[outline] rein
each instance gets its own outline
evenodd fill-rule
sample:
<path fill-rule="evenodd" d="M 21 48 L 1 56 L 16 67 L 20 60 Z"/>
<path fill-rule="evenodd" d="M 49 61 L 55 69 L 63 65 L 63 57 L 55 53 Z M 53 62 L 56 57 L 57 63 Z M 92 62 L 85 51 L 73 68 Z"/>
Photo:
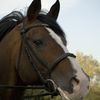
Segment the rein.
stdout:
<path fill-rule="evenodd" d="M 27 90 L 35 89 L 39 89 L 37 90 L 41 89 L 45 89 L 45 86 L 41 85 L 43 86 L 25 86 L 17 85 L 19 86 L 14 86 L 10 85 L 12 86 L 8 85 L 0 85 L 0 89 L 2 90 L 3 89 L 29 89 Z M 24 96 L 22 97 L 26 99 L 29 98 L 39 97 L 51 95 L 52 97 L 58 94 L 54 93 L 55 92 L 48 92 L 46 93 L 40 94 L 28 96 Z"/>

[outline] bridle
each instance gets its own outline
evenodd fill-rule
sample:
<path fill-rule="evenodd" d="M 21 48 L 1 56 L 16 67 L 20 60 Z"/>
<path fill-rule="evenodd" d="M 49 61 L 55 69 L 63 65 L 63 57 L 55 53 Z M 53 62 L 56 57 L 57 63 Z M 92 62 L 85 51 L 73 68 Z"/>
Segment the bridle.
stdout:
<path fill-rule="evenodd" d="M 33 48 L 31 46 L 26 37 L 26 33 L 27 34 L 29 33 L 27 32 L 33 28 L 40 27 L 49 27 L 49 25 L 45 24 L 38 24 L 31 26 L 27 28 L 26 29 L 23 23 L 23 26 L 21 30 L 22 44 L 23 45 L 24 43 L 24 48 L 26 56 L 27 56 L 28 60 L 32 67 L 36 72 L 42 83 L 49 92 L 55 92 L 53 93 L 57 92 L 57 90 L 54 84 L 53 85 L 53 80 L 51 78 L 51 73 L 56 69 L 57 65 L 58 64 L 63 60 L 67 58 L 67 57 L 71 57 L 75 58 L 76 56 L 74 54 L 70 53 L 65 53 L 60 56 L 55 60 L 54 61 L 52 64 L 48 64 L 42 59 L 40 57 L 36 50 Z M 35 57 L 38 62 L 39 64 L 40 62 L 40 65 L 44 66 L 48 71 L 48 73 L 47 73 L 49 77 L 48 79 L 45 79 L 41 72 L 40 72 L 38 68 L 38 64 L 36 62 L 34 65 L 33 60 L 33 55 Z M 19 56 L 18 59 L 17 65 L 19 68 L 20 58 L 21 52 Z M 21 51 L 21 49 L 19 50 Z"/>
<path fill-rule="evenodd" d="M 28 61 L 26 63 L 28 62 L 29 66 L 32 69 L 33 73 L 37 74 L 37 75 L 40 80 L 39 82 L 43 83 L 42 84 L 41 86 L 37 85 L 28 86 L 24 85 L 26 84 L 20 85 L 22 83 L 17 84 L 18 82 L 15 84 L 17 85 L 6 85 L 0 84 L 0 88 L 1 90 L 6 89 L 14 89 L 15 91 L 18 90 L 23 89 L 21 90 L 28 89 L 46 89 L 47 91 L 47 93 L 38 95 L 33 95 L 28 97 L 30 98 L 31 96 L 31 98 L 39 96 L 45 96 L 49 95 L 54 96 L 60 94 L 60 96 L 64 97 L 66 95 L 67 91 L 66 91 L 64 96 L 64 91 L 55 83 L 51 76 L 53 72 L 54 72 L 56 68 L 57 70 L 57 65 L 61 62 L 67 58 L 71 57 L 73 58 L 77 57 L 73 54 L 68 52 L 69 53 L 64 53 L 62 54 L 58 57 L 51 63 L 47 64 L 47 62 L 43 60 L 39 54 L 34 47 L 31 46 L 33 45 L 31 45 L 29 40 L 27 39 L 27 35 L 30 30 L 34 28 L 40 27 L 44 27 L 47 28 L 47 27 L 52 29 L 49 25 L 40 23 L 41 24 L 35 24 L 29 27 L 26 27 L 23 21 L 25 20 L 23 20 L 24 18 L 22 14 L 21 13 L 20 20 L 18 16 L 20 15 L 19 12 L 17 16 L 17 14 L 15 14 L 18 18 L 19 19 L 14 18 L 11 20 L 13 23 L 12 22 L 9 31 L 13 30 L 12 29 L 12 25 L 14 27 L 20 23 L 21 31 L 20 29 L 21 43 L 19 40 L 19 43 L 20 47 L 16 49 L 20 49 L 18 51 L 18 53 L 16 61 L 16 76 L 18 75 L 17 79 L 18 79 L 20 80 L 16 80 L 19 81 L 21 80 L 22 81 L 24 80 L 20 78 L 22 78 L 24 78 L 19 76 L 21 75 L 17 72 L 19 72 L 19 68 L 21 68 L 20 63 L 21 61 L 21 65 L 23 63 L 21 58 L 23 56 L 21 56 L 24 52 L 24 54 L 26 58 L 24 60 Z M 45 71 L 47 71 L 46 74 L 48 77 L 44 77 L 44 73 L 43 75 L 40 69 L 39 70 L 39 65 L 43 65 L 41 66 L 48 70 Z M 37 62 L 33 63 L 34 60 L 33 60 L 35 57 L 38 62 L 37 64 Z M 68 96 L 70 95 L 66 96 L 67 97 L 68 97 L 66 100 L 70 100 L 69 97 Z M 22 96 L 24 97 L 22 98 L 26 97 L 25 98 L 29 96 Z M 22 67 L 21 73 L 23 69 L 24 72 L 23 68 Z M 12 16 L 11 17 L 12 19 Z"/>
<path fill-rule="evenodd" d="M 58 95 L 59 94 L 57 88 L 58 90 L 58 86 L 55 83 L 51 78 L 51 73 L 56 69 L 57 65 L 58 64 L 65 59 L 69 57 L 71 57 L 75 58 L 76 56 L 74 54 L 70 53 L 65 53 L 60 56 L 56 59 L 54 61 L 52 64 L 48 64 L 40 58 L 39 54 L 38 54 L 34 48 L 32 48 L 26 37 L 26 34 L 28 34 L 28 31 L 33 28 L 40 27 L 49 27 L 49 25 L 45 24 L 37 24 L 30 27 L 26 28 L 24 24 L 22 24 L 21 33 L 20 31 L 21 37 L 21 45 L 19 51 L 19 52 L 16 63 L 16 66 L 17 72 L 20 65 L 21 56 L 22 52 L 22 47 L 24 47 L 24 50 L 29 62 L 34 70 L 35 70 L 43 85 L 41 86 L 28 86 L 30 87 L 24 86 L 14 86 L 4 85 L 0 85 L 0 88 L 13 89 L 21 89 L 19 88 L 26 89 L 45 89 L 49 92 L 39 96 L 51 95 L 54 96 L 54 95 Z M 38 63 L 39 63 L 43 66 L 48 70 L 48 73 L 47 73 L 49 77 L 47 78 L 49 79 L 45 79 L 41 72 L 40 72 L 38 68 L 38 64 L 36 63 L 35 65 L 33 62 L 33 56 L 37 59 Z M 32 97 L 34 97 L 33 95 Z"/>

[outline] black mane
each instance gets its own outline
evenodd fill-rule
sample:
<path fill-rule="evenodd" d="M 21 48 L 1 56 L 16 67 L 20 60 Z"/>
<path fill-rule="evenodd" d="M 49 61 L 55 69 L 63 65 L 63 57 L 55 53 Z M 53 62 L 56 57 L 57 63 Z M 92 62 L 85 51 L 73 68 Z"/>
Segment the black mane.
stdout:
<path fill-rule="evenodd" d="M 23 18 L 23 17 L 22 13 L 17 11 L 14 11 L 4 17 L 0 20 L 0 42 L 2 40 L 5 35 L 9 32 L 18 24 L 22 22 Z"/>
<path fill-rule="evenodd" d="M 49 26 L 55 33 L 61 37 L 62 37 L 64 44 L 66 45 L 65 33 L 63 31 L 56 21 L 56 20 L 52 18 L 45 14 L 38 14 L 40 15 L 36 18 L 39 20 L 43 23 L 49 25 Z"/>

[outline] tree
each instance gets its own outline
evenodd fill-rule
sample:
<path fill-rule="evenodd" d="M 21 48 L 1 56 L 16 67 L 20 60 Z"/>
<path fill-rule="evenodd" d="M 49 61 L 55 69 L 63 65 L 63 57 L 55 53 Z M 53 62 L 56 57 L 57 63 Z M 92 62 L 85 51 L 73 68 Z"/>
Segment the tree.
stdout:
<path fill-rule="evenodd" d="M 96 60 L 92 57 L 94 56 L 89 55 L 86 55 L 80 52 L 77 52 L 76 55 L 77 55 L 77 59 L 79 63 L 87 74 L 92 78 L 96 73 L 100 74 L 100 63 Z"/>
<path fill-rule="evenodd" d="M 77 59 L 82 67 L 85 71 L 90 77 L 91 80 L 90 85 L 90 91 L 88 95 L 86 96 L 85 100 L 100 100 L 100 64 L 97 60 L 93 58 L 94 57 L 90 55 L 86 55 L 80 52 L 77 52 L 76 55 L 77 55 Z"/>

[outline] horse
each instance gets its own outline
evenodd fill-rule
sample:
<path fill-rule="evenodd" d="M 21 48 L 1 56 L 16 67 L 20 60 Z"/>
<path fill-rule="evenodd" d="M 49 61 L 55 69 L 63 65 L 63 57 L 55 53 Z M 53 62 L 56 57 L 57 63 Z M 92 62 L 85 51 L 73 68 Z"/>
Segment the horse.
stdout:
<path fill-rule="evenodd" d="M 67 48 L 67 42 L 65 34 L 58 23 L 57 24 L 57 19 L 59 14 L 60 8 L 60 4 L 59 0 L 56 1 L 47 13 L 43 12 L 41 9 L 41 0 L 34 0 L 30 5 L 27 10 L 27 14 L 24 16 L 21 12 L 15 11 L 9 14 L 0 20 L 0 87 L 0 100 L 21 100 L 25 89 L 23 88 L 16 88 L 19 86 L 25 86 L 29 85 L 36 86 L 43 86 L 48 89 L 47 90 L 51 92 L 55 92 L 57 95 L 61 94 L 64 98 L 64 100 L 82 100 L 83 97 L 88 93 L 89 89 L 89 79 L 88 75 L 84 72 L 78 63 L 74 54 L 69 52 Z M 5 86 L 9 86 L 7 87 L 13 86 L 13 88 L 7 89 L 3 87 Z"/>

